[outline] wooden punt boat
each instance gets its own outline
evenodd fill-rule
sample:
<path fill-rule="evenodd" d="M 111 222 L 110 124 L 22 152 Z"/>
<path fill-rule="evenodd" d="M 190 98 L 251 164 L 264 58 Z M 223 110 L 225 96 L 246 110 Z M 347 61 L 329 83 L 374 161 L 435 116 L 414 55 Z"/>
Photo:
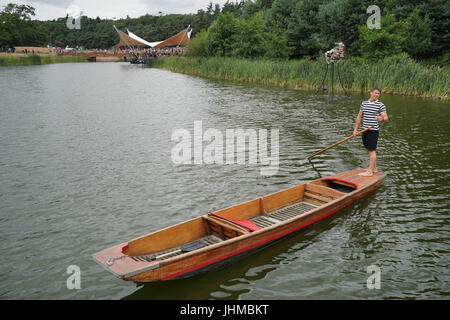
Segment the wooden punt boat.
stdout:
<path fill-rule="evenodd" d="M 121 279 L 139 282 L 157 281 L 188 277 L 239 258 L 293 233 L 315 222 L 327 217 L 367 195 L 381 185 L 385 179 L 385 174 L 379 172 L 370 177 L 358 176 L 364 169 L 356 169 L 316 180 L 274 193 L 270 195 L 207 214 L 146 235 L 93 254 L 94 260 Z"/>

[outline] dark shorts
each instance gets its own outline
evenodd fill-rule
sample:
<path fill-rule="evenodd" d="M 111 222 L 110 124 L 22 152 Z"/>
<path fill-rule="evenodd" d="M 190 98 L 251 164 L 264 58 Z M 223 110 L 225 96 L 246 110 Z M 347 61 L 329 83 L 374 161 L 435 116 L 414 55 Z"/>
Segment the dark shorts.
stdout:
<path fill-rule="evenodd" d="M 377 147 L 377 143 L 379 134 L 379 131 L 377 130 L 368 130 L 362 134 L 362 140 L 365 148 L 370 151 L 375 151 Z"/>

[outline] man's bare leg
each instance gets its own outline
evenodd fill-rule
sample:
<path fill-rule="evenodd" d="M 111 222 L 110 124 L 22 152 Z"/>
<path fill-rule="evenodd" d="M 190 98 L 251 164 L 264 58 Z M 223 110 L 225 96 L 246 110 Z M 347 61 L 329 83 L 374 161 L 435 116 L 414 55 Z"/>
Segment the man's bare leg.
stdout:
<path fill-rule="evenodd" d="M 368 172 L 369 171 L 371 171 L 373 173 L 377 172 L 376 163 L 376 152 L 375 150 L 373 151 L 369 151 L 370 164 Z"/>
<path fill-rule="evenodd" d="M 368 170 L 364 172 L 359 174 L 359 175 L 364 176 L 371 176 L 375 173 L 377 172 L 376 163 L 376 151 L 370 151 L 366 149 L 369 155 L 369 160 L 370 162 Z"/>

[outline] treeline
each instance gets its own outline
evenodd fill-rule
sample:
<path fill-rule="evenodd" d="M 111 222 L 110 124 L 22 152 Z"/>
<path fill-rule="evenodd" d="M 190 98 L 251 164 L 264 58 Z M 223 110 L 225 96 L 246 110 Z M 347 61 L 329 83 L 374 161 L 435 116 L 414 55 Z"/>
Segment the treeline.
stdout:
<path fill-rule="evenodd" d="M 7 48 L 5 47 L 22 46 L 36 46 L 47 45 L 47 37 L 48 29 L 45 28 L 42 22 L 30 19 L 35 15 L 35 9 L 28 5 L 19 5 L 10 3 L 0 10 L 0 47 Z"/>
<path fill-rule="evenodd" d="M 161 41 L 181 31 L 189 25 L 193 27 L 194 33 L 199 30 L 208 28 L 222 11 L 235 11 L 241 4 L 228 3 L 221 8 L 219 5 L 211 3 L 205 10 L 201 9 L 195 14 L 172 14 L 155 16 L 147 14 L 137 18 L 126 18 L 117 20 L 82 17 L 80 23 L 81 29 L 71 29 L 67 27 L 67 16 L 49 21 L 43 21 L 31 20 L 35 13 L 35 8 L 28 5 L 19 5 L 11 3 L 2 8 L 0 12 L 0 47 L 29 46 L 49 46 L 70 47 L 83 46 L 87 48 L 111 48 L 119 42 L 119 37 L 112 25 L 125 32 L 127 28 L 134 33 L 149 41 Z"/>
<path fill-rule="evenodd" d="M 346 53 L 350 56 L 359 56 L 367 60 L 404 53 L 421 60 L 439 57 L 449 51 L 450 2 L 446 0 L 243 0 L 234 2 L 230 1 L 222 6 L 210 3 L 208 7 L 200 10 L 195 14 L 144 15 L 138 18 L 129 18 L 116 20 L 82 17 L 80 30 L 70 29 L 66 26 L 67 17 L 46 21 L 30 20 L 36 14 L 31 6 L 11 4 L 6 5 L 0 13 L 0 47 L 7 47 L 23 45 L 34 46 L 84 46 L 88 48 L 110 48 L 119 42 L 119 38 L 112 25 L 124 31 L 128 28 L 132 32 L 149 41 L 161 41 L 191 25 L 195 33 L 188 52 L 193 56 L 223 56 L 253 58 L 287 59 L 322 56 L 325 51 L 331 49 L 337 41 L 346 44 Z M 371 14 L 366 12 L 370 5 L 377 5 L 381 10 L 381 29 L 369 29 L 365 23 Z"/>
<path fill-rule="evenodd" d="M 241 2 L 240 10 L 233 12 L 223 10 L 211 26 L 198 34 L 191 43 L 188 53 L 193 56 L 220 56 L 254 58 L 266 57 L 283 59 L 322 56 L 324 52 L 334 47 L 336 42 L 343 42 L 346 46 L 346 53 L 350 56 L 359 56 L 366 60 L 374 60 L 403 53 L 420 60 L 441 56 L 449 50 L 450 39 L 448 32 L 450 28 L 450 2 L 446 0 L 256 0 Z M 381 29 L 368 29 L 367 22 L 372 12 L 366 13 L 370 5 L 377 5 L 381 10 Z"/>

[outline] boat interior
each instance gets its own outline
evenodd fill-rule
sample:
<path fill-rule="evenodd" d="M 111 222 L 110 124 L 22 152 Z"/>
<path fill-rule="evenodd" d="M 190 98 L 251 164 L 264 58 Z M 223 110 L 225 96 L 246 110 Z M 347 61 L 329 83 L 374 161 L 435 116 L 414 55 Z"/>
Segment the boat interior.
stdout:
<path fill-rule="evenodd" d="M 270 195 L 207 214 L 202 216 L 149 234 L 131 241 L 122 249 L 122 253 L 137 261 L 148 262 L 167 259 L 209 246 L 262 229 L 267 228 L 287 220 L 295 218 L 342 197 L 357 189 L 356 185 L 336 179 L 321 179 L 274 193 Z"/>

